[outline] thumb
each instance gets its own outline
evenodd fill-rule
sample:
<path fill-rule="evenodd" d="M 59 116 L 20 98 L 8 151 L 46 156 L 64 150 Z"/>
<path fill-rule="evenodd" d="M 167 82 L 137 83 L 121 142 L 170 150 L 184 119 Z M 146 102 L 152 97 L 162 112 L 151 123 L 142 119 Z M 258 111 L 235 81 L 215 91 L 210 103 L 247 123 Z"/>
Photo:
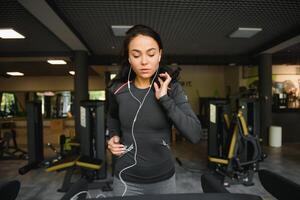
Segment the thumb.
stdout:
<path fill-rule="evenodd" d="M 120 139 L 118 136 L 114 136 L 114 143 L 119 143 Z"/>

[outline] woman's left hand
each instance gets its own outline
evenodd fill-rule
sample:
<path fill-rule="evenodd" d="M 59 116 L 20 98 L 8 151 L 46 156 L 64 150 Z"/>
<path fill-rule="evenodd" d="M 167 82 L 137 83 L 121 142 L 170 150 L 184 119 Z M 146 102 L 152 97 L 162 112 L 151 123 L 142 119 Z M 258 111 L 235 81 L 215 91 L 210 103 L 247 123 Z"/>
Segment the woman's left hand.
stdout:
<path fill-rule="evenodd" d="M 166 72 L 164 73 L 162 73 L 158 75 L 158 80 L 160 84 L 160 86 L 155 82 L 154 81 L 155 95 L 158 100 L 163 96 L 167 94 L 168 86 L 172 79 L 168 73 Z"/>

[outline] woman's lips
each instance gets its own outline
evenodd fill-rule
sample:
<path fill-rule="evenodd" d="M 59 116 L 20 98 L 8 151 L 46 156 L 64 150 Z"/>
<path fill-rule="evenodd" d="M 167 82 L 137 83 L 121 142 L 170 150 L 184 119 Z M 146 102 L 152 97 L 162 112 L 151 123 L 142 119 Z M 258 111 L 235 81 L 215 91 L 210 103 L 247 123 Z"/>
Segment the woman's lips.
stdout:
<path fill-rule="evenodd" d="M 150 73 L 152 71 L 149 69 L 141 69 L 141 71 L 140 69 L 141 73 Z"/>

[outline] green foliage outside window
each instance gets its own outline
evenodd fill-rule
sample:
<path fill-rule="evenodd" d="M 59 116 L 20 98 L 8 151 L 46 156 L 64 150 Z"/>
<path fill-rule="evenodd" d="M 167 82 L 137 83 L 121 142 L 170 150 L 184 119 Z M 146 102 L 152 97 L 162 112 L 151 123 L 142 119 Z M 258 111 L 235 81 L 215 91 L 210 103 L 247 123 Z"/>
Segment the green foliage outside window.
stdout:
<path fill-rule="evenodd" d="M 15 115 L 18 111 L 16 104 L 16 102 L 15 97 L 13 93 L 2 93 L 1 106 L 1 110 L 0 108 L 1 113 L 1 117 L 10 117 Z"/>
<path fill-rule="evenodd" d="M 105 91 L 103 90 L 99 91 L 89 91 L 89 99 L 92 100 L 105 100 Z"/>

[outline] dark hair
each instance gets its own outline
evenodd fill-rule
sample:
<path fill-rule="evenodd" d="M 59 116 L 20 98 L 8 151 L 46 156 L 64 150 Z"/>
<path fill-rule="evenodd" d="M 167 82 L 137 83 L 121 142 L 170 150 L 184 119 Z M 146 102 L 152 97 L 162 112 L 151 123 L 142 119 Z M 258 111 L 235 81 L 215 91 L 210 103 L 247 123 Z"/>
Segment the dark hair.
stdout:
<path fill-rule="evenodd" d="M 117 75 L 113 80 L 111 84 L 112 84 L 116 82 L 126 82 L 128 78 L 129 68 L 130 70 L 130 64 L 128 60 L 128 48 L 129 44 L 132 40 L 134 38 L 139 35 L 141 35 L 148 36 L 152 38 L 156 41 L 161 51 L 163 48 L 162 42 L 159 34 L 151 28 L 147 26 L 143 25 L 135 25 L 126 32 L 126 36 L 123 43 L 123 46 L 121 54 L 121 66 L 120 70 Z M 130 80 L 133 80 L 136 75 L 133 70 L 131 73 Z"/>

